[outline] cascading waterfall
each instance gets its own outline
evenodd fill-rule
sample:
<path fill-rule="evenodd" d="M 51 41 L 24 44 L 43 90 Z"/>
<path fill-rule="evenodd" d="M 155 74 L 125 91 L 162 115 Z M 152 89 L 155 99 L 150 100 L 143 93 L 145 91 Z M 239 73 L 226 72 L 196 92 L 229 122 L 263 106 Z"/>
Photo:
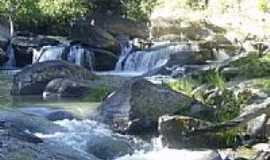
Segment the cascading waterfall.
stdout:
<path fill-rule="evenodd" d="M 161 44 L 155 45 L 151 48 L 143 51 L 131 52 L 127 49 L 123 51 L 119 61 L 118 62 L 116 66 L 115 70 L 119 72 L 123 71 L 128 72 L 138 72 L 145 73 L 154 69 L 160 67 L 164 65 L 168 62 L 169 59 L 171 54 L 188 51 L 191 51 L 198 50 L 198 46 L 194 46 L 190 44 L 186 43 L 181 44 L 177 43 L 172 43 L 168 44 Z"/>
<path fill-rule="evenodd" d="M 66 47 L 65 45 L 59 45 L 57 46 L 45 46 L 43 47 L 39 50 L 34 49 L 33 52 L 33 59 L 32 63 L 36 63 L 41 62 L 52 60 L 61 60 L 62 58 L 62 54 L 64 51 Z"/>
<path fill-rule="evenodd" d="M 94 56 L 93 52 L 89 51 L 91 50 L 86 49 L 79 45 L 74 45 L 70 46 L 62 44 L 61 45 L 53 46 L 43 46 L 40 50 L 34 49 L 33 52 L 33 61 L 31 62 L 35 63 L 47 61 L 52 60 L 65 60 L 72 63 L 83 66 L 91 70 L 93 70 Z"/>

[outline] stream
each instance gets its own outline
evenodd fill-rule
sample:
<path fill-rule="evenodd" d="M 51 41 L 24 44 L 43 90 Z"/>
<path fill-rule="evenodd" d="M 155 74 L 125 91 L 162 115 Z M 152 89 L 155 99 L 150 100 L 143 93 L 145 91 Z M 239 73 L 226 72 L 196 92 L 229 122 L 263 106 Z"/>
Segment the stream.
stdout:
<path fill-rule="evenodd" d="M 150 141 L 145 141 L 136 137 L 128 135 L 121 135 L 110 130 L 108 126 L 92 120 L 87 119 L 87 116 L 95 113 L 97 107 L 99 106 L 100 102 L 91 102 L 80 100 L 67 100 L 61 99 L 52 101 L 44 100 L 40 97 L 13 97 L 9 94 L 12 83 L 12 76 L 18 71 L 14 70 L 2 70 L 0 73 L 0 110 L 13 109 L 21 112 L 32 113 L 36 115 L 41 115 L 52 110 L 62 110 L 70 112 L 80 118 L 77 120 L 64 120 L 53 122 L 68 130 L 64 132 L 57 132 L 53 134 L 33 133 L 42 139 L 66 145 L 71 147 L 83 155 L 87 155 L 87 143 L 94 141 L 100 138 L 113 137 L 120 137 L 126 139 L 132 140 L 135 149 L 134 153 L 115 158 L 118 160 L 177 160 L 181 159 L 186 160 L 202 160 L 212 155 L 214 151 L 208 150 L 188 150 L 184 149 L 182 150 L 172 149 L 162 146 L 160 137 L 154 138 Z M 168 58 L 168 55 L 172 52 L 178 52 L 186 49 L 181 45 L 166 46 L 163 50 L 149 50 L 145 57 L 142 52 L 137 52 L 129 56 L 129 52 L 124 54 L 118 63 L 115 71 L 107 72 L 96 72 L 97 75 L 108 75 L 129 76 L 138 76 L 154 68 L 159 67 L 165 64 Z M 50 54 L 57 48 L 53 47 L 54 48 L 47 47 L 47 50 L 41 50 L 38 54 L 40 61 L 46 61 L 46 57 L 42 57 L 40 55 L 47 56 L 48 60 L 53 59 L 58 59 L 58 57 L 51 57 Z M 73 61 L 77 64 L 81 64 L 81 55 L 80 53 L 79 58 L 69 58 L 70 61 Z M 150 81 L 155 81 L 160 78 L 162 82 L 164 80 L 161 76 L 156 78 L 149 78 Z M 60 46 L 59 50 L 63 50 L 62 46 Z M 76 52 L 73 49 L 70 53 Z M 69 55 L 75 57 L 72 53 Z M 164 50 L 166 54 L 162 54 Z M 143 70 L 143 68 L 147 68 L 147 70 Z M 83 51 L 79 49 L 82 54 Z"/>

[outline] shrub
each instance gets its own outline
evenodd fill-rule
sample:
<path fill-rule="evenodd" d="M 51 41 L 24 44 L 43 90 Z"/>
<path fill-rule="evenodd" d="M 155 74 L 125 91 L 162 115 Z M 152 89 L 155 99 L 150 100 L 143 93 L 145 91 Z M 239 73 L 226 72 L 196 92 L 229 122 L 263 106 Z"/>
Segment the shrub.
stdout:
<path fill-rule="evenodd" d="M 258 4 L 259 2 L 258 6 L 260 11 L 265 12 L 269 12 L 269 5 L 267 0 L 259 0 Z"/>

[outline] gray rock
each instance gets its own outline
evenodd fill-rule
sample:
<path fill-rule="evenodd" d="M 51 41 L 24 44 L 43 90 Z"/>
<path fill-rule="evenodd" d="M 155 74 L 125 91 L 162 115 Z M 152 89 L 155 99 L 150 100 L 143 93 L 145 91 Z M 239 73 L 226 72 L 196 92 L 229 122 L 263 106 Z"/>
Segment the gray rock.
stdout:
<path fill-rule="evenodd" d="M 89 154 L 83 154 L 69 147 L 59 144 L 46 142 L 42 143 L 34 143 L 23 141 L 14 137 L 11 135 L 7 135 L 0 132 L 0 159 L 3 160 L 97 160 L 99 159 Z"/>
<path fill-rule="evenodd" d="M 159 120 L 159 132 L 162 137 L 162 141 L 163 145 L 167 146 L 170 148 L 175 148 L 179 149 L 188 148 L 214 148 L 219 147 L 219 142 L 217 138 L 216 138 L 214 134 L 212 135 L 208 133 L 197 133 L 193 135 L 190 134 L 193 130 L 204 127 L 210 126 L 212 124 L 209 122 L 205 121 L 194 118 L 181 116 L 162 116 Z"/>
<path fill-rule="evenodd" d="M 66 98 L 70 97 L 75 98 L 79 98 L 87 96 L 90 97 L 101 89 L 105 89 L 108 93 L 120 88 L 124 83 L 130 79 L 131 78 L 127 78 L 116 76 L 98 76 L 95 80 L 89 81 L 91 80 L 81 81 L 68 79 L 58 78 L 53 80 L 49 82 L 45 89 L 43 93 L 43 98 L 45 99 Z"/>
<path fill-rule="evenodd" d="M 114 34 L 112 35 L 124 34 L 128 35 L 132 37 L 147 39 L 149 34 L 149 30 L 146 24 L 133 21 L 129 19 L 123 18 L 120 16 L 115 16 L 113 15 L 111 16 L 103 14 L 96 14 L 93 18 L 96 20 L 95 25 L 96 25 L 109 32 L 110 33 Z"/>
<path fill-rule="evenodd" d="M 116 50 L 117 46 L 117 43 L 115 38 L 110 34 L 104 30 L 98 27 L 89 25 L 89 22 L 85 23 L 79 22 L 74 25 L 72 30 L 71 31 L 70 36 L 74 41 L 78 41 L 84 44 L 86 44 L 92 47 L 105 49 L 108 50 L 112 51 Z"/>
<path fill-rule="evenodd" d="M 59 109 L 55 109 L 43 108 L 36 106 L 36 107 L 34 106 L 30 107 L 25 107 L 18 110 L 24 113 L 29 114 L 36 116 L 45 118 L 51 121 L 56 121 L 60 120 L 69 119 L 67 120 L 77 119 L 77 117 L 71 113 L 70 112 Z"/>
<path fill-rule="evenodd" d="M 0 112 L 0 121 L 6 122 L 5 123 L 5 125 L 15 129 L 18 131 L 28 131 L 32 133 L 38 133 L 51 134 L 57 132 L 65 131 L 65 129 L 60 126 L 53 123 L 44 118 L 29 114 L 16 111 L 4 111 Z"/>
<path fill-rule="evenodd" d="M 255 138 L 267 138 L 265 137 L 266 133 L 266 124 L 268 119 L 266 114 L 264 114 L 254 119 L 249 122 L 248 121 L 247 128 L 247 134 Z"/>
<path fill-rule="evenodd" d="M 197 101 L 189 97 L 177 92 L 171 90 L 165 87 L 153 84 L 143 79 L 139 79 L 126 84 L 122 88 L 110 95 L 102 105 L 98 107 L 99 112 L 97 118 L 97 119 L 102 121 L 108 124 L 115 130 L 121 132 L 128 132 L 134 134 L 144 133 L 148 132 L 152 132 L 157 130 L 158 122 L 159 117 L 165 114 L 179 114 L 188 115 L 204 119 L 210 119 L 214 118 L 214 114 L 213 110 L 209 108 L 204 106 Z"/>
<path fill-rule="evenodd" d="M 26 67 L 20 72 L 15 75 L 13 80 L 13 84 L 11 92 L 12 95 L 41 95 L 43 92 L 47 84 L 52 80 L 58 78 L 68 78 L 78 80 L 90 80 L 95 78 L 95 76 L 87 70 L 85 68 L 72 64 L 61 61 L 46 61 L 48 62 L 44 62 L 31 65 Z"/>
<path fill-rule="evenodd" d="M 45 88 L 43 94 L 43 98 L 47 99 L 56 98 L 61 98 L 66 97 L 64 98 L 71 97 L 75 98 L 78 97 L 82 97 L 84 96 L 92 90 L 91 86 L 89 86 L 87 82 L 73 80 L 60 78 L 58 78 L 49 82 Z"/>
<path fill-rule="evenodd" d="M 9 58 L 6 56 L 4 51 L 2 51 L 4 50 L 0 48 L 0 64 L 2 64 L 8 61 Z"/>
<path fill-rule="evenodd" d="M 118 57 L 113 53 L 105 50 L 99 49 L 90 49 L 93 51 L 95 59 L 94 70 L 97 71 L 109 71 L 114 70 L 116 64 L 118 60 Z"/>
<path fill-rule="evenodd" d="M 131 154 L 134 152 L 131 146 L 127 140 L 119 138 L 113 137 L 100 136 L 92 139 L 88 141 L 87 146 L 87 152 L 103 160 L 111 160 L 124 155 Z"/>

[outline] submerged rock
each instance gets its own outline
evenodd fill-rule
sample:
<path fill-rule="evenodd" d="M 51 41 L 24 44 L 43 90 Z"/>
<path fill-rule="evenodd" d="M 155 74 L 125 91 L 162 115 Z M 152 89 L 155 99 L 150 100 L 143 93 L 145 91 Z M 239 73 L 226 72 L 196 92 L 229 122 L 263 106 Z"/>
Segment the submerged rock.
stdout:
<path fill-rule="evenodd" d="M 199 102 L 187 96 L 177 92 L 175 92 L 163 86 L 153 84 L 147 81 L 148 80 L 139 79 L 126 84 L 122 88 L 110 95 L 102 105 L 98 108 L 99 112 L 97 118 L 97 119 L 102 121 L 108 124 L 115 130 L 121 132 L 126 132 L 134 134 L 139 134 L 143 133 L 156 131 L 158 126 L 158 118 L 163 115 L 168 114 L 182 114 L 204 119 L 214 119 L 214 114 L 213 110 L 209 108 L 204 106 Z"/>
<path fill-rule="evenodd" d="M 122 156 L 126 155 L 131 154 L 134 152 L 131 146 L 127 140 L 119 138 L 113 137 L 100 136 L 90 140 L 87 143 L 87 152 L 103 160 L 111 160 L 116 158 Z"/>
<path fill-rule="evenodd" d="M 55 109 L 43 108 L 36 106 L 30 106 L 32 107 L 27 107 L 19 109 L 19 111 L 23 112 L 23 113 L 32 115 L 45 118 L 51 121 L 55 121 L 68 119 L 69 120 L 78 119 L 73 113 L 63 110 L 59 109 Z"/>
<path fill-rule="evenodd" d="M 98 158 L 88 154 L 81 154 L 75 150 L 69 147 L 65 146 L 61 144 L 51 143 L 45 142 L 36 144 L 36 143 L 27 142 L 16 138 L 11 135 L 7 135 L 0 132 L 0 159 L 7 160 L 98 160 Z"/>
<path fill-rule="evenodd" d="M 8 126 L 18 131 L 27 131 L 33 133 L 38 133 L 51 134 L 55 132 L 58 132 L 65 131 L 65 129 L 58 125 L 54 124 L 54 123 L 47 120 L 46 118 L 38 116 L 20 112 L 16 111 L 4 111 L 0 112 L 0 121 L 1 121 L 5 122 L 5 126 Z"/>
<path fill-rule="evenodd" d="M 31 65 L 26 67 L 20 72 L 15 75 L 13 80 L 13 84 L 11 92 L 12 95 L 41 95 L 47 84 L 52 80 L 58 78 L 68 78 L 76 80 L 90 80 L 95 78 L 95 76 L 87 70 L 85 68 L 72 64 L 61 61 L 46 61 L 48 62 L 44 62 Z"/>

